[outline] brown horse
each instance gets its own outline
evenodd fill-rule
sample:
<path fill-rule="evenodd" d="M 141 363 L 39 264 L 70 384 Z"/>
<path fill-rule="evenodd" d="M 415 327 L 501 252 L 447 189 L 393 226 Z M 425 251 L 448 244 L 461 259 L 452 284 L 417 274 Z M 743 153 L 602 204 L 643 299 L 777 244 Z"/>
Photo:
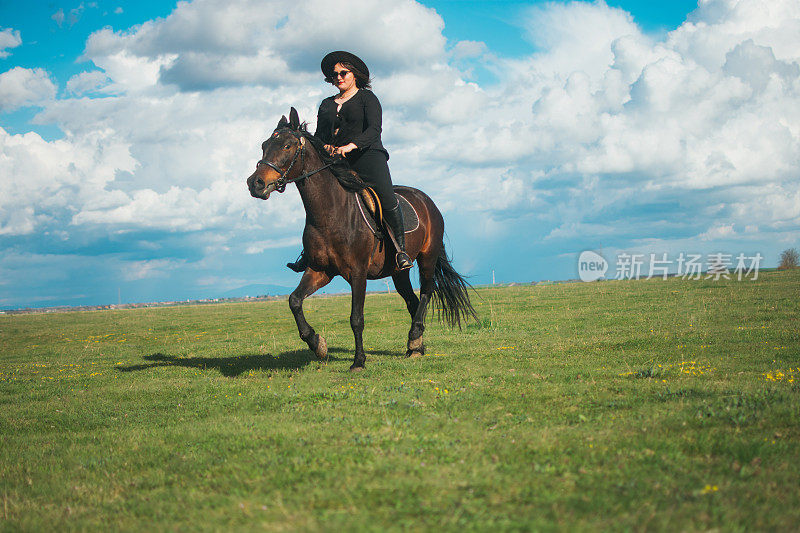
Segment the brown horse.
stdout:
<path fill-rule="evenodd" d="M 282 192 L 288 183 L 296 183 L 306 211 L 306 222 L 302 241 L 309 263 L 298 286 L 289 297 L 289 305 L 294 315 L 301 338 L 320 359 L 327 358 L 327 346 L 323 337 L 317 334 L 305 319 L 302 308 L 303 300 L 330 282 L 333 277 L 340 275 L 351 285 L 352 297 L 350 322 L 355 338 L 355 355 L 351 371 L 363 370 L 365 359 L 362 338 L 364 323 L 363 311 L 367 280 L 391 276 L 398 292 L 404 299 L 412 320 L 408 338 L 406 356 L 424 355 L 423 333 L 427 306 L 433 296 L 440 308 L 439 317 L 454 327 L 469 317 L 477 318 L 467 293 L 468 283 L 452 268 L 443 244 L 444 222 L 441 214 L 431 199 L 421 191 L 408 187 L 395 187 L 395 191 L 410 202 L 419 217 L 419 226 L 406 235 L 406 250 L 409 256 L 417 261 L 420 278 L 420 298 L 416 296 L 411 284 L 408 270 L 398 271 L 394 262 L 395 250 L 387 238 L 381 242 L 364 220 L 354 192 L 364 187 L 364 183 L 347 165 L 345 161 L 328 156 L 320 140 L 308 133 L 304 124 L 300 124 L 296 110 L 292 107 L 289 120 L 284 116 L 271 136 L 262 145 L 262 156 L 253 174 L 246 180 L 252 197 L 267 200 L 273 191 Z"/>

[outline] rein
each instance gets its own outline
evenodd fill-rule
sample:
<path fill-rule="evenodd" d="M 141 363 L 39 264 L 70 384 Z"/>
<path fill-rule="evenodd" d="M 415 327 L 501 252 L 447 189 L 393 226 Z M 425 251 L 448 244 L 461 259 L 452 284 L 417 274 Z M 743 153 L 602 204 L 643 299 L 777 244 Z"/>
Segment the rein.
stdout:
<path fill-rule="evenodd" d="M 310 171 L 293 178 L 286 178 L 291 171 L 299 156 L 301 160 L 301 167 L 305 167 L 305 145 L 301 140 L 301 136 L 290 130 L 290 133 L 299 141 L 300 149 L 296 151 L 287 169 L 284 171 L 272 162 L 262 159 L 257 163 L 257 168 L 262 165 L 267 166 L 279 173 L 280 175 L 276 181 L 272 182 L 275 186 L 275 190 L 282 194 L 288 184 L 300 181 L 317 173 L 333 165 L 332 162 L 325 165 L 315 170 Z"/>

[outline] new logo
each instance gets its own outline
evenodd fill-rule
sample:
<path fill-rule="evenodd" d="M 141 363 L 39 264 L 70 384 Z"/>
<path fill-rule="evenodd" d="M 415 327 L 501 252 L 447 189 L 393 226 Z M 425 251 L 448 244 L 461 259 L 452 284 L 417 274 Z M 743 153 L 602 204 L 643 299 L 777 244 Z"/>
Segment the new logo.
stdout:
<path fill-rule="evenodd" d="M 604 257 L 595 252 L 587 250 L 580 254 L 578 262 L 578 271 L 580 279 L 585 282 L 595 281 L 602 278 L 608 269 L 608 264 Z"/>

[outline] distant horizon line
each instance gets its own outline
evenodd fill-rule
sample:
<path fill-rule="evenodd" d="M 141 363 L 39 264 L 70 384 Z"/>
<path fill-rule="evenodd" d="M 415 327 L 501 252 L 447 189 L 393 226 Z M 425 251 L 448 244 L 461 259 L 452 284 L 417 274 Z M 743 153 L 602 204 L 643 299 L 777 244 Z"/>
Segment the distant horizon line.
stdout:
<path fill-rule="evenodd" d="M 41 307 L 0 307 L 0 315 L 40 314 L 53 313 L 98 311 L 105 310 L 127 310 L 147 308 L 172 307 L 198 305 L 209 305 L 258 301 L 279 301 L 288 298 L 290 293 L 285 294 L 205 298 L 143 302 L 134 302 L 110 304 L 65 305 Z M 513 281 L 471 285 L 472 289 L 526 285 L 574 283 L 585 283 L 579 278 L 547 279 L 523 282 Z M 328 298 L 351 295 L 349 291 L 332 293 L 320 292 L 312 294 L 307 298 Z M 646 281 L 651 278 L 632 279 L 602 278 L 591 282 L 624 281 Z M 368 290 L 365 294 L 384 294 L 396 292 L 396 288 L 392 290 Z M 761 268 L 759 273 L 775 272 L 781 270 L 778 266 Z M 677 277 L 678 273 L 667 273 L 668 278 Z M 700 275 L 707 275 L 709 271 L 703 271 Z"/>

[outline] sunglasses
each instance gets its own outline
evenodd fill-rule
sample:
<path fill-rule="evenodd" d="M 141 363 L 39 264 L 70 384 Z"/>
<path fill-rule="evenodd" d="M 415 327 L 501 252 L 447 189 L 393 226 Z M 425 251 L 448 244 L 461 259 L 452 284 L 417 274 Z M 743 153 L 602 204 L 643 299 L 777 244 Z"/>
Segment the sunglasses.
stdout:
<path fill-rule="evenodd" d="M 343 70 L 339 71 L 335 71 L 331 74 L 333 74 L 333 78 L 335 79 L 340 77 L 344 79 L 351 71 L 347 70 Z"/>

